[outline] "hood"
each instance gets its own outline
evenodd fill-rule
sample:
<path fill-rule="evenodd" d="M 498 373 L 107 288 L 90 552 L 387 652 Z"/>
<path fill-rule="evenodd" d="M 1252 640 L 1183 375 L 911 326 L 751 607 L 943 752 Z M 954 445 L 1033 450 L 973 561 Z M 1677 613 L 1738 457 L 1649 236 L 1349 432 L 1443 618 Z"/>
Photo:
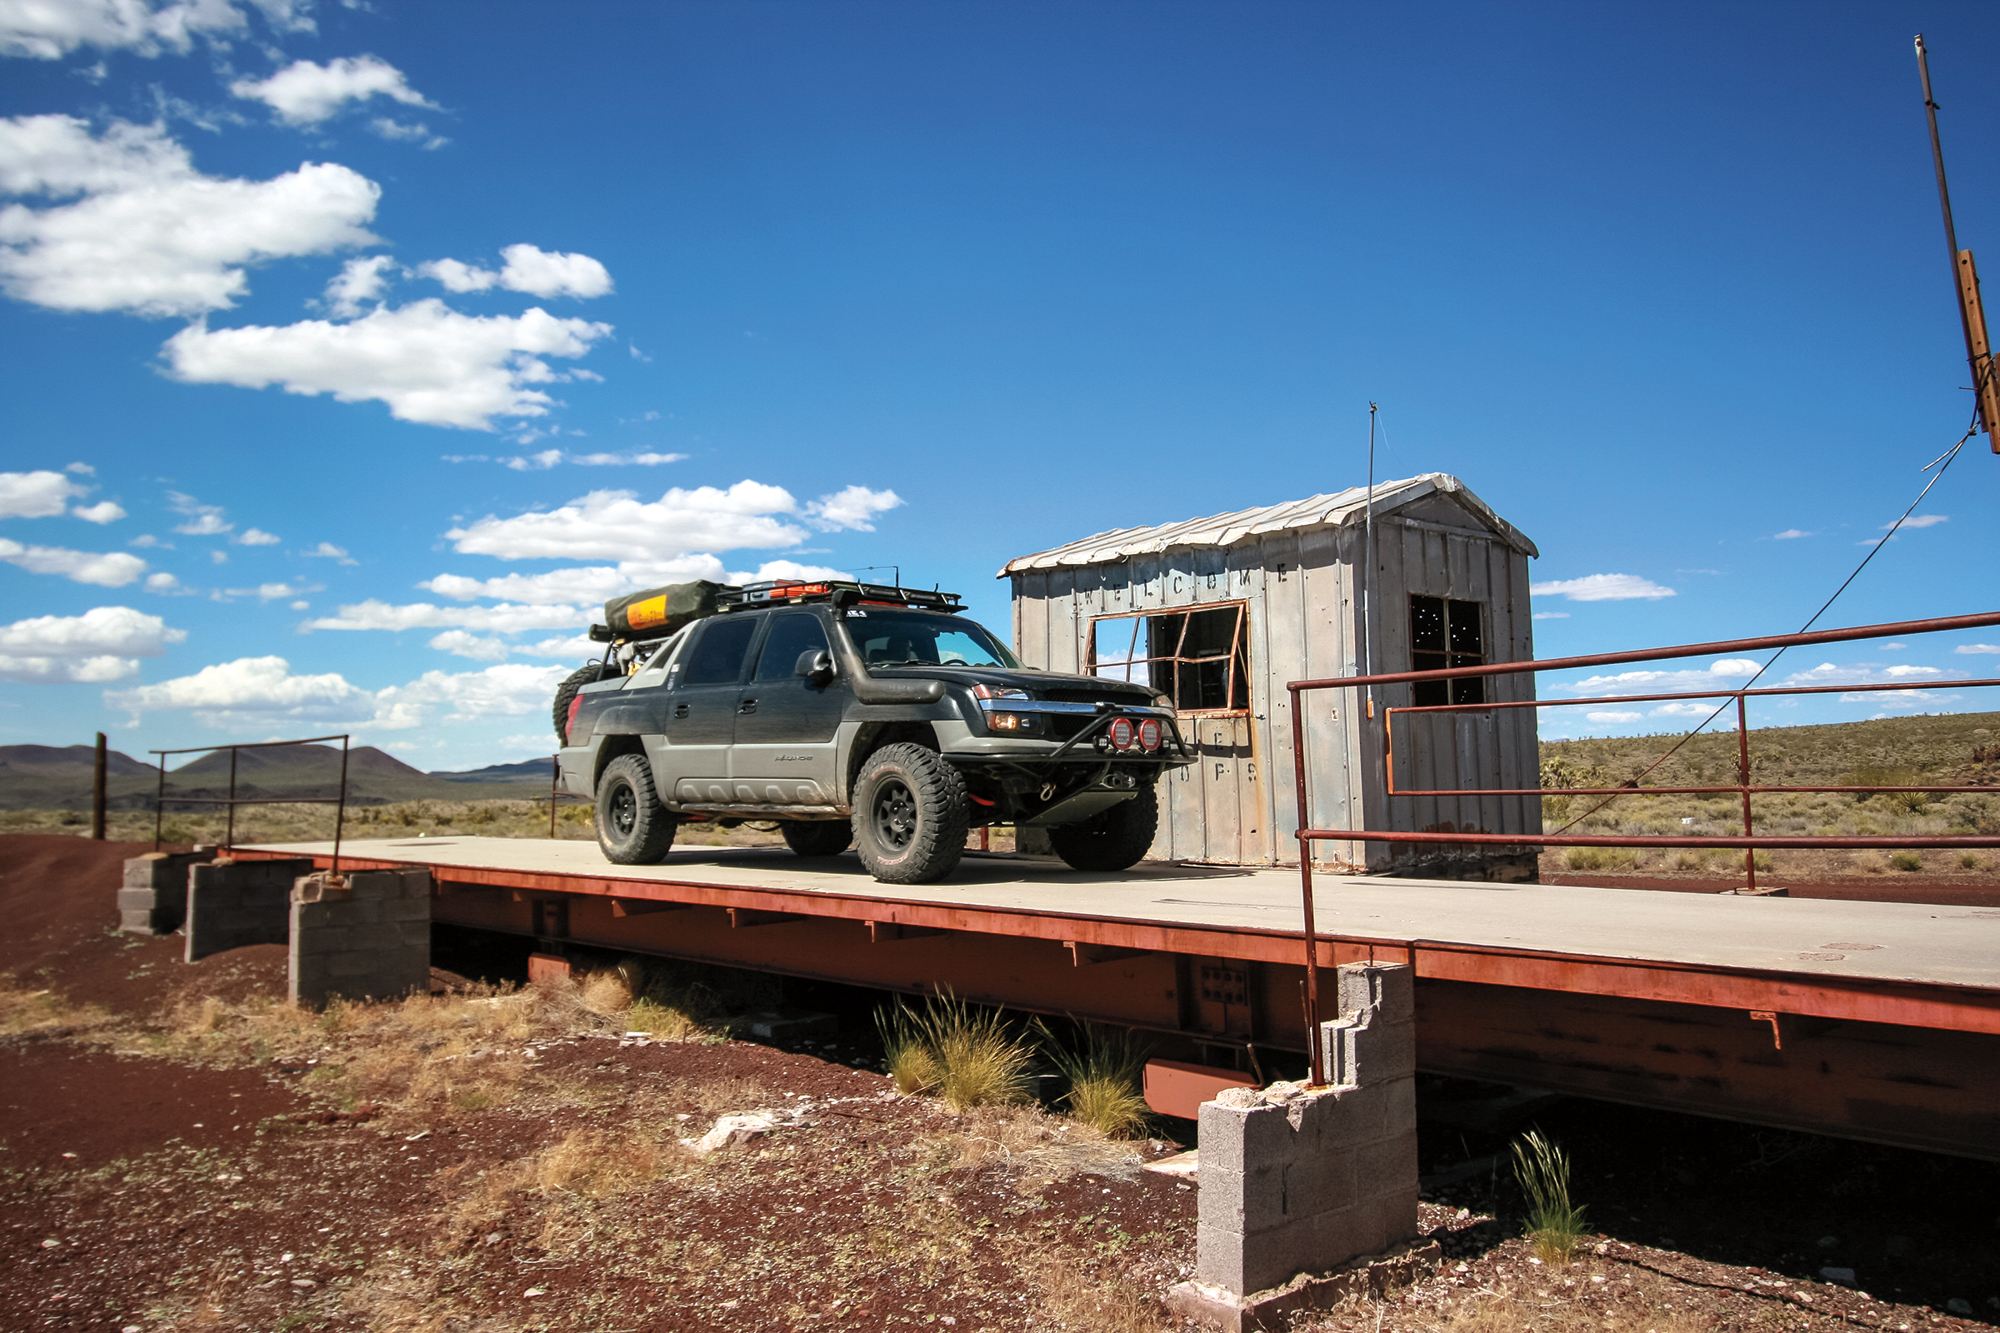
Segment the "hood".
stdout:
<path fill-rule="evenodd" d="M 1151 687 L 1134 682 L 1027 668 L 1016 670 L 990 666 L 974 667 L 926 666 L 869 667 L 870 674 L 878 679 L 912 678 L 960 683 L 968 686 L 981 683 L 994 686 L 1023 689 L 1038 697 L 1046 697 L 1052 691 L 1060 691 L 1066 696 L 1075 691 L 1086 691 L 1092 699 L 1123 700 L 1143 704 L 1151 702 L 1154 692 Z"/>

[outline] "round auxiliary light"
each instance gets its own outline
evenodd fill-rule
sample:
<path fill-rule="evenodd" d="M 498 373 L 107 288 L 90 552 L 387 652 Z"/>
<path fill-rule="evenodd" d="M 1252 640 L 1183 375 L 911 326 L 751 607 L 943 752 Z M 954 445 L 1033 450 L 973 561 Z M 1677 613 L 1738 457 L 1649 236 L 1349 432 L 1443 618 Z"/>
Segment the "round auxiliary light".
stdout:
<path fill-rule="evenodd" d="M 1148 751 L 1158 750 L 1162 741 L 1162 731 L 1159 721 L 1152 719 L 1141 721 L 1137 729 L 1138 740 L 1141 747 Z"/>
<path fill-rule="evenodd" d="M 1129 719 L 1121 717 L 1113 721 L 1108 730 L 1108 735 L 1112 745 L 1121 750 L 1132 748 L 1134 743 L 1134 727 Z"/>

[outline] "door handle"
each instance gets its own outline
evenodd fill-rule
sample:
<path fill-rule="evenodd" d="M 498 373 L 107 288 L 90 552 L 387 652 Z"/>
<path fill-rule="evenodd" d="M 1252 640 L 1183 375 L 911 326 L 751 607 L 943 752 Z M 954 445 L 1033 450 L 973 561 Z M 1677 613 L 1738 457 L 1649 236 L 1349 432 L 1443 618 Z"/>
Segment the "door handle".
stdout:
<path fill-rule="evenodd" d="M 690 707 L 687 703 L 680 703 L 674 709 L 673 716 L 678 719 L 689 717 Z"/>
<path fill-rule="evenodd" d="M 755 714 L 757 702 L 755 698 L 742 700 L 739 705 L 739 715 Z"/>

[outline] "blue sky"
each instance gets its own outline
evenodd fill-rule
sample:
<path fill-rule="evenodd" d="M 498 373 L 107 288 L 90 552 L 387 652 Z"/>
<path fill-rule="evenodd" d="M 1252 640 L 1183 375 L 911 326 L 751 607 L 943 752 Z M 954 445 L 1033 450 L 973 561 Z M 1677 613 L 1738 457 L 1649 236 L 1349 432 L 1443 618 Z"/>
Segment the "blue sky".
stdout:
<path fill-rule="evenodd" d="M 302 0 L 72 0 L 0 9 L 0 414 L 0 742 L 76 743 L 104 728 L 124 750 L 345 730 L 429 769 L 547 754 L 549 688 L 582 655 L 574 638 L 604 595 L 677 577 L 899 565 L 906 581 L 962 590 L 986 622 L 1006 626 L 1005 560 L 1108 528 L 1176 520 L 1359 484 L 1370 399 L 1382 404 L 1381 476 L 1451 471 L 1535 540 L 1542 657 L 1795 629 L 1909 502 L 1970 411 L 1909 39 L 1930 39 L 1962 241 L 2000 272 L 1999 17 L 1989 5 L 368 4 Z M 1848 624 L 1989 609 L 1998 460 L 1978 438 L 1824 623 Z M 1775 674 L 1857 682 L 1997 674 L 2000 632 L 1791 654 Z M 1946 698 L 1828 700 L 1765 716 L 1772 722 L 1990 706 L 1977 691 Z M 1551 713 L 1544 734 L 1663 729 L 1673 717 L 1599 718 Z"/>

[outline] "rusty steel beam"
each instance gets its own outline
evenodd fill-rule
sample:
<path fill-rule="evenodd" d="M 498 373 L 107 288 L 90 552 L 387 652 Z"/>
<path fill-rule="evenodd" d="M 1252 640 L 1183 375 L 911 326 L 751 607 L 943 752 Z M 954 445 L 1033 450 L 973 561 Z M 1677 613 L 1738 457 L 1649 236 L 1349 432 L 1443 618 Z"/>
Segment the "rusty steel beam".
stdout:
<path fill-rule="evenodd" d="M 1264 927 L 1151 923 L 965 904 L 895 903 L 892 922 L 884 922 L 886 903 L 872 897 L 452 867 L 433 870 L 440 887 L 439 920 L 461 920 L 456 903 L 475 907 L 483 898 L 441 895 L 463 885 L 513 889 L 516 902 L 553 894 L 580 903 L 606 899 L 717 908 L 726 932 L 727 910 L 774 913 L 819 926 L 851 922 L 860 932 L 851 940 L 907 939 L 922 949 L 917 933 L 969 935 L 982 948 L 998 937 L 1048 942 L 1063 971 L 1086 974 L 1113 968 L 1078 968 L 1070 944 L 1150 954 L 1298 966 L 1303 981 L 1303 931 Z M 1899 983 L 1626 959 L 1553 954 L 1524 948 L 1504 950 L 1426 941 L 1319 935 L 1311 958 L 1318 969 L 1359 961 L 1408 962 L 1421 978 L 1524 987 L 2000 1035 L 2000 992 L 1939 984 Z M 715 961 L 756 968 L 773 945 L 750 945 L 751 938 L 796 939 L 799 957 L 784 970 L 867 985 L 865 965 L 816 956 L 829 949 L 838 956 L 849 944 L 831 945 L 811 929 L 735 932 L 740 944 L 719 943 Z M 1273 1027 L 1294 1032 L 1301 1052 L 1308 1043 L 1295 990 L 1289 1001 L 1271 1003 Z M 360 860 L 343 858 L 352 869 L 389 868 L 407 863 Z M 890 936 L 880 933 L 886 924 L 912 933 Z M 1438 835 L 1410 835 L 1412 840 L 1439 841 Z M 281 854 L 241 852 L 243 858 Z"/>

